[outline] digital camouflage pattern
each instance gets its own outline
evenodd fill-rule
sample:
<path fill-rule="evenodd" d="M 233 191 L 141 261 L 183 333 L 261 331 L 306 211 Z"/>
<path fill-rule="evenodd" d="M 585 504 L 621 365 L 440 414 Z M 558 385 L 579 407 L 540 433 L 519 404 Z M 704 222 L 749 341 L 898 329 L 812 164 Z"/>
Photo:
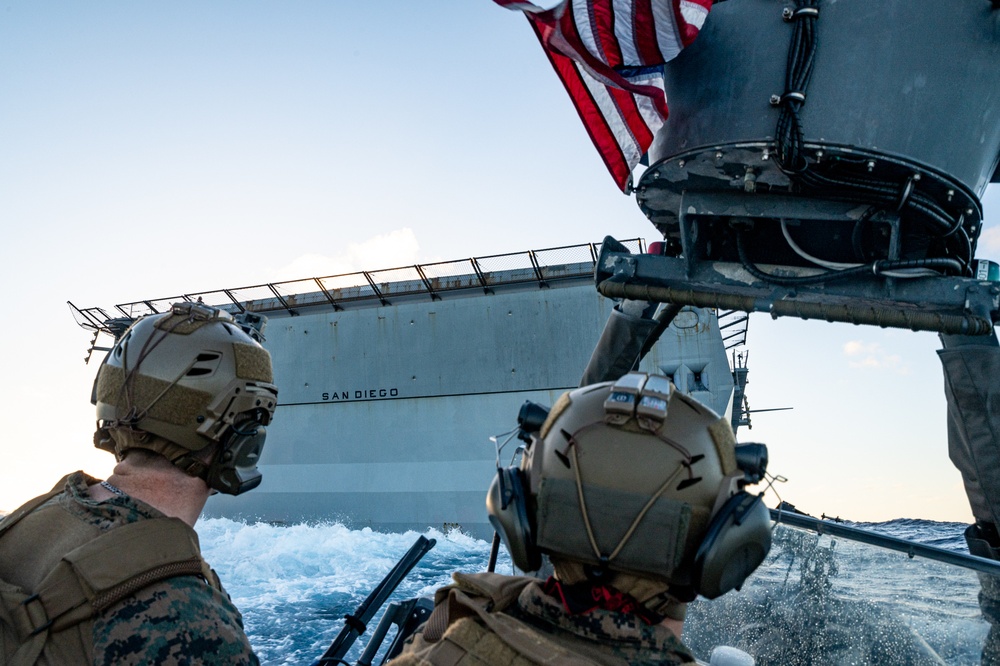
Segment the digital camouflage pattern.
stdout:
<path fill-rule="evenodd" d="M 93 655 L 91 661 L 96 665 L 163 664 L 259 664 L 244 633 L 241 615 L 223 591 L 216 590 L 200 577 L 188 575 L 167 579 L 151 585 L 107 609 L 93 621 Z M 56 504 L 74 518 L 101 531 L 144 520 L 164 516 L 157 509 L 130 497 L 118 495 L 99 502 L 88 496 L 87 487 L 96 481 L 78 471 L 68 477 L 64 491 L 37 509 Z M 34 543 L 20 548 L 38 565 L 32 567 L 41 575 L 53 567 L 63 553 L 46 553 L 46 544 Z"/>
<path fill-rule="evenodd" d="M 440 637 L 434 635 L 435 615 L 408 642 L 401 655 L 391 662 L 392 666 L 528 666 L 535 664 L 598 664 L 606 666 L 692 666 L 696 663 L 692 654 L 667 627 L 646 624 L 635 615 L 599 609 L 571 615 L 559 600 L 545 593 L 537 580 L 521 577 L 503 577 L 492 574 L 455 574 L 456 584 L 439 590 L 435 598 L 437 610 L 447 606 L 448 627 Z M 511 603 L 505 605 L 501 599 L 505 592 L 499 588 L 517 580 L 523 581 L 519 592 Z M 484 594 L 476 594 L 477 585 Z M 485 592 L 492 587 L 496 594 Z"/>
<path fill-rule="evenodd" d="M 94 622 L 94 665 L 101 666 L 132 664 L 186 664 L 191 663 L 258 664 L 243 630 L 240 614 L 227 597 L 193 576 L 182 576 L 157 583 L 107 611 Z"/>

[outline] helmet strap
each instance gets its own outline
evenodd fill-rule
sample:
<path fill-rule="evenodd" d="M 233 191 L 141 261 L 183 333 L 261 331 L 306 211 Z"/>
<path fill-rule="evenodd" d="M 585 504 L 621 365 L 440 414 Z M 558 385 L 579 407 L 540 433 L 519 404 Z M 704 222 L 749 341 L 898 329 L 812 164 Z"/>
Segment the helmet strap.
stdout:
<path fill-rule="evenodd" d="M 196 318 L 192 311 L 187 317 L 178 317 L 167 327 L 159 328 L 161 335 L 156 336 L 155 332 L 147 339 L 140 350 L 134 367 L 129 369 L 127 365 L 129 339 L 125 340 L 123 344 L 122 368 L 125 372 L 125 377 L 121 387 L 129 411 L 125 418 L 133 426 L 145 417 L 151 408 L 159 402 L 169 390 L 175 386 L 194 366 L 196 359 L 192 360 L 150 403 L 140 410 L 135 406 L 134 392 L 135 382 L 140 368 L 145 360 L 160 343 L 167 339 L 174 330 L 184 323 L 193 323 Z"/>
<path fill-rule="evenodd" d="M 104 428 L 103 432 L 108 432 L 114 440 L 115 444 L 114 450 L 116 457 L 119 461 L 123 459 L 127 451 L 131 449 L 141 449 L 157 453 L 168 460 L 187 475 L 205 480 L 208 474 L 209 464 L 199 459 L 197 451 L 193 451 L 159 436 L 141 430 L 120 427 L 109 430 Z"/>

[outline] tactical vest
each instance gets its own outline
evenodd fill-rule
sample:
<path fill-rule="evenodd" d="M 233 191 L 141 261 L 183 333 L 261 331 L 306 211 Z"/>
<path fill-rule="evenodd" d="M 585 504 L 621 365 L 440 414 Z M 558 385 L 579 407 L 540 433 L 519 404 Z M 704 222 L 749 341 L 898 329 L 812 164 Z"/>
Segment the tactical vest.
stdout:
<path fill-rule="evenodd" d="M 211 586 L 221 591 L 220 581 L 201 556 L 196 536 L 192 528 L 177 518 L 151 518 L 104 530 L 73 517 L 57 504 L 44 504 L 64 491 L 67 476 L 47 494 L 33 499 L 0 521 L 0 560 L 7 577 L 0 579 L 0 663 L 19 666 L 41 663 L 57 664 L 90 662 L 93 649 L 92 631 L 94 618 L 105 610 L 154 583 L 177 576 L 194 575 L 202 577 Z"/>
<path fill-rule="evenodd" d="M 538 580 L 530 577 L 513 577 L 494 574 L 465 574 L 455 573 L 456 584 L 440 589 L 435 596 L 435 609 L 425 624 L 422 632 L 417 634 L 390 666 L 591 666 L 628 666 L 628 661 L 596 646 L 588 646 L 586 641 L 544 632 L 502 611 L 513 606 L 526 586 Z"/>

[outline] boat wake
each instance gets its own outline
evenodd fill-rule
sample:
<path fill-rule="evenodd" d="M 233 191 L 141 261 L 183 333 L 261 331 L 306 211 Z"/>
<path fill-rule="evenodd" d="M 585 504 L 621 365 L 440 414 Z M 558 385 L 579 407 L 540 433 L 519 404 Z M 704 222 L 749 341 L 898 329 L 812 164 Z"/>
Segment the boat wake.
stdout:
<path fill-rule="evenodd" d="M 713 601 L 699 600 L 691 604 L 684 639 L 703 660 L 717 644 L 733 645 L 755 655 L 758 665 L 901 665 L 977 664 L 987 627 L 977 607 L 978 579 L 972 571 L 782 526 L 776 530 L 771 556 L 740 591 Z M 248 635 L 263 664 L 310 664 L 325 650 L 343 625 L 343 616 L 353 611 L 415 541 L 419 533 L 385 534 L 366 529 L 353 530 L 336 523 L 281 526 L 239 523 L 228 519 L 205 519 L 197 525 L 206 559 L 215 567 L 243 615 Z M 428 595 L 449 582 L 452 570 L 485 571 L 490 544 L 455 531 L 446 534 L 430 529 L 424 535 L 438 542 L 404 581 L 391 600 Z M 961 551 L 963 525 L 916 520 L 865 525 L 869 529 Z M 497 571 L 512 573 L 512 562 L 502 554 Z M 365 640 L 364 635 L 347 658 L 356 659 Z"/>

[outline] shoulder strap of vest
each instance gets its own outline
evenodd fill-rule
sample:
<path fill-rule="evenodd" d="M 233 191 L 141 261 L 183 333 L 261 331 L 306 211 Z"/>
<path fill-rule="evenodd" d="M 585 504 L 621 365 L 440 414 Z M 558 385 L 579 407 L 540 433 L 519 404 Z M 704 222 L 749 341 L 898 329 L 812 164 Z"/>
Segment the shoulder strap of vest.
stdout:
<path fill-rule="evenodd" d="M 58 495 L 65 490 L 65 485 L 70 475 L 66 475 L 47 493 L 34 498 L 21 506 L 12 513 L 0 520 L 0 537 L 23 518 L 46 502 Z"/>
<path fill-rule="evenodd" d="M 21 637 L 35 636 L 43 632 L 59 631 L 90 618 L 123 599 L 152 584 L 175 576 L 196 575 L 203 577 L 208 584 L 218 589 L 217 578 L 201 557 L 196 535 L 192 528 L 179 519 L 167 517 L 143 520 L 111 529 L 67 554 L 40 583 L 37 590 L 19 605 L 13 616 Z"/>
<path fill-rule="evenodd" d="M 431 643 L 439 641 L 450 624 L 464 617 L 474 616 L 512 648 L 530 660 L 550 666 L 598 666 L 598 664 L 551 641 L 545 639 L 534 629 L 501 611 L 512 604 L 524 588 L 536 580 L 529 577 L 512 577 L 493 574 L 454 574 L 456 584 L 448 588 L 447 598 L 438 603 L 428 619 L 423 632 L 424 639 Z"/>
<path fill-rule="evenodd" d="M 430 643 L 439 640 L 450 623 L 456 620 L 473 614 L 470 609 L 463 609 L 463 604 L 454 604 L 454 592 L 461 591 L 465 592 L 464 598 L 473 599 L 482 599 L 485 607 L 492 611 L 502 611 L 515 601 L 524 587 L 531 583 L 534 579 L 527 577 L 514 577 L 491 573 L 468 574 L 456 572 L 452 575 L 455 583 L 446 587 L 439 589 L 435 595 L 435 608 L 425 625 L 423 635 Z"/>

